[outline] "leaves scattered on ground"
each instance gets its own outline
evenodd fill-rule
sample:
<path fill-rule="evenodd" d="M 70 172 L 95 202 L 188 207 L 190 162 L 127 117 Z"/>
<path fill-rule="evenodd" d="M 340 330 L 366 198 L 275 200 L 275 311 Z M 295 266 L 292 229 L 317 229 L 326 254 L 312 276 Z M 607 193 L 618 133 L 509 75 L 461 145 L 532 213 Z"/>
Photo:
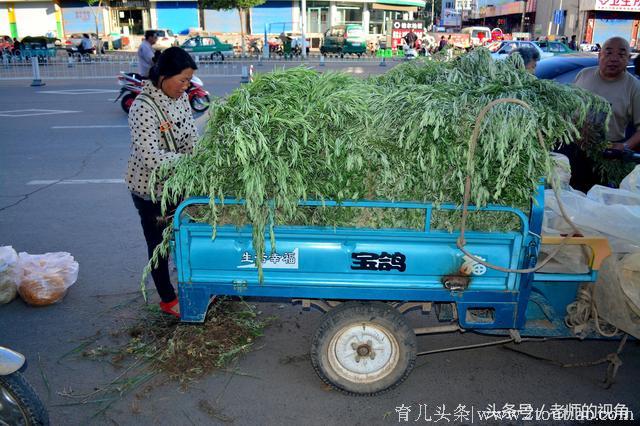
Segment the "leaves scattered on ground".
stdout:
<path fill-rule="evenodd" d="M 168 381 L 177 381 L 184 388 L 194 381 L 218 369 L 223 369 L 240 356 L 250 350 L 269 320 L 260 318 L 260 313 L 256 307 L 245 302 L 220 299 L 211 306 L 203 324 L 186 324 L 160 311 L 158 307 L 149 305 L 139 311 L 135 318 L 122 328 L 108 333 L 98 333 L 83 342 L 60 359 L 75 355 L 88 359 L 106 361 L 122 370 L 112 381 L 97 386 L 90 392 L 80 393 L 69 387 L 57 393 L 72 402 L 57 404 L 62 406 L 94 404 L 99 407 L 94 417 L 104 412 L 114 403 L 133 391 L 137 390 L 136 399 L 146 398 L 153 388 Z M 140 406 L 134 401 L 130 408 L 134 414 L 140 413 Z M 221 415 L 209 415 L 221 421 L 233 421 Z M 154 377 L 160 380 L 149 383 Z M 144 389 L 139 388 L 146 383 Z"/>

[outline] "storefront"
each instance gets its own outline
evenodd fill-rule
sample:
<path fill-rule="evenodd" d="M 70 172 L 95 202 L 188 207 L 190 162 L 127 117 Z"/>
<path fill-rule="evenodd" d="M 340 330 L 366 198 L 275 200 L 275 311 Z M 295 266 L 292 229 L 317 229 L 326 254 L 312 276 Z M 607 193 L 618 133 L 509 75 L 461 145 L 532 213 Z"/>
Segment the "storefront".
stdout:
<path fill-rule="evenodd" d="M 390 34 L 393 21 L 403 19 L 412 19 L 415 15 L 419 8 L 424 8 L 425 0 L 388 0 L 376 2 L 370 2 L 362 0 L 349 1 L 351 2 L 317 1 L 306 1 L 307 25 L 307 32 L 311 34 L 321 34 L 327 31 L 332 25 L 347 24 L 361 24 L 367 34 Z M 299 9 L 301 4 L 295 1 L 295 6 Z M 294 11 L 294 22 L 298 22 Z"/>
<path fill-rule="evenodd" d="M 590 44 L 601 44 L 609 38 L 615 36 L 623 37 L 631 42 L 632 47 L 638 47 L 638 28 L 640 24 L 640 2 L 636 1 L 631 1 L 627 2 L 607 0 L 596 0 L 593 4 L 593 8 L 586 13 L 586 18 L 584 34 L 584 41 Z"/>
<path fill-rule="evenodd" d="M 369 20 L 368 25 L 365 25 L 365 29 L 370 34 L 383 34 L 390 35 L 393 27 L 393 21 L 402 20 L 410 20 L 415 18 L 419 8 L 425 8 L 425 1 L 401 1 L 387 0 L 368 4 L 369 12 Z"/>
<path fill-rule="evenodd" d="M 188 34 L 191 28 L 199 28 L 199 18 L 198 3 L 194 1 L 170 1 L 158 0 L 151 3 L 151 11 L 152 21 L 154 28 L 163 29 L 169 29 L 175 34 Z"/>
<path fill-rule="evenodd" d="M 118 32 L 124 35 L 143 35 L 145 29 L 151 28 L 150 11 L 150 4 L 148 0 L 119 0 L 110 2 L 111 22 L 112 31 Z"/>
<path fill-rule="evenodd" d="M 533 27 L 536 17 L 536 10 L 537 0 L 528 0 L 527 2 L 519 1 L 513 1 L 494 6 L 489 6 L 480 8 L 479 17 L 475 19 L 471 19 L 465 22 L 464 26 L 471 26 L 475 25 L 484 26 L 491 28 L 499 28 L 506 34 L 522 32 L 529 33 L 533 33 Z"/>
<path fill-rule="evenodd" d="M 306 5 L 307 33 L 312 38 L 317 37 L 326 32 L 331 26 L 341 24 L 361 24 L 367 34 L 390 34 L 393 21 L 413 19 L 420 8 L 424 8 L 425 0 L 386 0 L 375 2 L 371 2 L 363 0 L 345 1 L 333 1 L 307 0 Z M 301 0 L 268 0 L 264 4 L 255 7 L 250 10 L 248 21 L 251 34 L 263 34 L 265 29 L 271 34 L 278 34 L 282 32 L 300 32 Z M 205 9 L 204 14 L 204 29 L 209 32 L 222 33 L 239 33 L 241 28 L 237 10 L 217 10 Z"/>

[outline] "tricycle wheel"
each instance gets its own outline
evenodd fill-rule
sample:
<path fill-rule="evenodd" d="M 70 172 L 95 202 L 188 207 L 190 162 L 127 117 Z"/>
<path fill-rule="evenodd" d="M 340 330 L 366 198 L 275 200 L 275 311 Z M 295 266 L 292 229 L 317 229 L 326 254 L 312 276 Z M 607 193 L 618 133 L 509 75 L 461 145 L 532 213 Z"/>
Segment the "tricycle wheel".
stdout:
<path fill-rule="evenodd" d="M 311 355 L 312 364 L 319 377 L 326 383 L 345 394 L 373 396 L 387 391 L 401 384 L 413 369 L 416 359 L 416 338 L 413 331 L 399 312 L 383 302 L 346 302 L 326 313 L 312 340 Z"/>

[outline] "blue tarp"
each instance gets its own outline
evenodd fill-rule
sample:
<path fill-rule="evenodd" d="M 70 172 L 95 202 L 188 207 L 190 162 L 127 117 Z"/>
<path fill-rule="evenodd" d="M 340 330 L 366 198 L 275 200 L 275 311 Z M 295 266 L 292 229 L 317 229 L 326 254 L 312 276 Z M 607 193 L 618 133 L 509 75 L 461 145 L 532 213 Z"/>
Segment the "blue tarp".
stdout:
<path fill-rule="evenodd" d="M 88 6 L 86 2 L 65 2 L 61 5 L 63 24 L 63 29 L 65 36 L 68 36 L 75 33 L 95 33 L 95 19 L 90 7 Z M 95 8 L 98 18 L 99 33 L 104 33 L 103 14 L 101 8 Z"/>
<path fill-rule="evenodd" d="M 251 11 L 251 24 L 252 34 L 260 34 L 265 32 L 265 25 L 270 25 L 269 33 L 279 33 L 283 31 L 292 31 L 292 1 L 267 1 L 265 4 L 255 7 Z"/>
<path fill-rule="evenodd" d="M 158 29 L 170 29 L 176 34 L 188 34 L 190 28 L 199 28 L 198 6 L 197 2 L 182 2 L 156 2 L 157 23 Z"/>
<path fill-rule="evenodd" d="M 205 9 L 205 30 L 207 31 L 219 33 L 240 33 L 240 23 L 238 9 L 224 10 L 217 10 Z"/>

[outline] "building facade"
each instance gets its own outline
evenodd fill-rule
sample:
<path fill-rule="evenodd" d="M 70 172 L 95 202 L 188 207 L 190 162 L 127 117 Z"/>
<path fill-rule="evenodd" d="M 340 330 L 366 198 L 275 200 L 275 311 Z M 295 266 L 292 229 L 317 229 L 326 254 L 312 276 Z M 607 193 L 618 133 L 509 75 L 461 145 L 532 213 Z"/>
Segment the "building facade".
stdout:
<path fill-rule="evenodd" d="M 506 0 L 476 0 L 472 6 L 471 17 L 464 22 L 465 26 L 480 25 L 492 28 L 497 27 L 508 33 L 524 32 L 535 38 L 539 37 L 552 38 L 575 35 L 579 42 L 585 42 L 591 44 L 601 43 L 608 38 L 616 35 L 628 39 L 633 46 L 638 46 L 638 28 L 640 24 L 640 0 L 524 0 L 520 1 Z"/>
<path fill-rule="evenodd" d="M 465 25 L 472 25 L 485 26 L 491 28 L 499 28 L 506 33 L 532 33 L 534 24 L 536 20 L 537 4 L 549 2 L 553 0 L 532 0 L 524 1 L 502 0 L 477 0 L 472 7 L 470 16 Z"/>
<path fill-rule="evenodd" d="M 46 35 L 62 38 L 74 33 L 97 32 L 104 36 L 113 33 L 128 35 L 142 35 L 147 28 L 170 29 L 177 34 L 188 34 L 193 31 L 202 30 L 215 33 L 240 33 L 239 11 L 235 10 L 199 10 L 197 0 L 105 0 L 90 7 L 85 0 L 50 0 L 46 1 L 14 0 L 7 2 L 0 0 L 0 35 L 6 34 L 15 37 Z M 369 1 L 364 0 L 334 1 L 308 0 L 306 4 L 307 32 L 311 34 L 322 34 L 333 25 L 348 23 L 361 24 L 367 34 L 390 34 L 393 19 L 414 19 L 418 11 L 425 6 L 425 0 L 391 0 Z M 300 32 L 301 4 L 300 0 L 268 0 L 263 4 L 251 9 L 245 19 L 248 33 L 262 34 L 266 31 L 272 34 L 284 31 Z"/>
<path fill-rule="evenodd" d="M 638 27 L 640 23 L 640 1 L 630 0 L 550 0 L 544 2 L 539 0 L 537 14 L 540 18 L 535 27 L 535 34 L 548 37 L 576 35 L 578 40 L 591 44 L 602 43 L 607 39 L 613 36 L 620 36 L 626 38 L 634 47 L 638 45 Z"/>
<path fill-rule="evenodd" d="M 17 0 L 9 2 L 0 1 L 0 34 L 20 38 L 30 35 L 43 35 L 58 36 L 63 32 L 61 10 L 58 4 L 51 1 L 39 1 Z"/>

